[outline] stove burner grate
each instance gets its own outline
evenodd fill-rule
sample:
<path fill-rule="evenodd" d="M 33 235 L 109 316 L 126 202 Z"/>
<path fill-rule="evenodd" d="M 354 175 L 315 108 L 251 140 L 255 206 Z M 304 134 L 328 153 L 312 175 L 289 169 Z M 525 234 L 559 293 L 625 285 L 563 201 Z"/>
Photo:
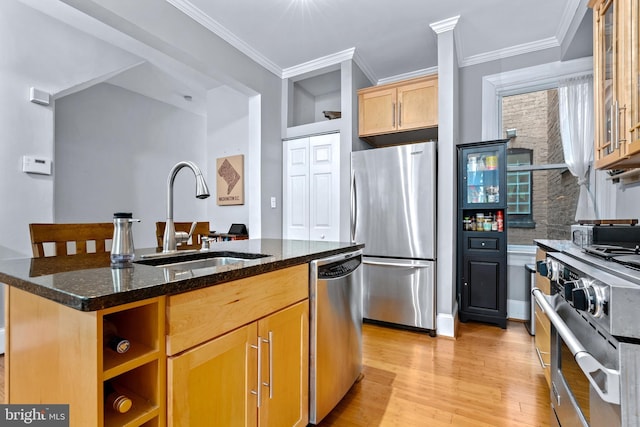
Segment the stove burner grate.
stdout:
<path fill-rule="evenodd" d="M 609 259 L 617 255 L 636 255 L 640 254 L 640 246 L 636 245 L 633 247 L 628 246 L 602 245 L 590 245 L 583 249 L 585 253 L 601 257 L 607 259 Z"/>

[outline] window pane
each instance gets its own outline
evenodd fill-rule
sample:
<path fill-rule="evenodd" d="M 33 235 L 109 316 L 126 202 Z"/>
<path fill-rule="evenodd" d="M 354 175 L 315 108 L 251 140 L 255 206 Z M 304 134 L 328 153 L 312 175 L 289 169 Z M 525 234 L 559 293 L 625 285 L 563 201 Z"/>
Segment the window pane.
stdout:
<path fill-rule="evenodd" d="M 574 221 L 578 193 L 577 180 L 569 172 L 557 170 L 541 170 L 532 172 L 508 172 L 507 203 L 508 244 L 533 245 L 533 239 L 570 239 L 570 226 Z M 503 132 L 507 129 L 517 129 L 517 136 L 509 141 L 507 161 L 509 166 L 556 164 L 564 163 L 559 127 L 558 113 L 557 90 L 553 89 L 506 97 L 502 101 L 502 114 Z"/>

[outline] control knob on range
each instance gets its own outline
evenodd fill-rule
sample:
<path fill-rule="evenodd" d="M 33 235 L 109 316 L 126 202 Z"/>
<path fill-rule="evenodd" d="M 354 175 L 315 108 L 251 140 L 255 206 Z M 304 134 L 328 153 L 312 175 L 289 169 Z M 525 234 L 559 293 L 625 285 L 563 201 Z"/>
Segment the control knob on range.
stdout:
<path fill-rule="evenodd" d="M 547 273 L 547 277 L 552 281 L 557 281 L 559 278 L 561 269 L 565 267 L 556 260 L 549 258 L 546 259 Z"/>
<path fill-rule="evenodd" d="M 591 280 L 584 278 L 580 278 L 576 286 L 572 291 L 572 303 L 573 307 L 579 310 L 588 312 L 596 317 L 600 317 L 603 313 L 604 302 L 605 304 L 602 288 L 598 286 Z"/>

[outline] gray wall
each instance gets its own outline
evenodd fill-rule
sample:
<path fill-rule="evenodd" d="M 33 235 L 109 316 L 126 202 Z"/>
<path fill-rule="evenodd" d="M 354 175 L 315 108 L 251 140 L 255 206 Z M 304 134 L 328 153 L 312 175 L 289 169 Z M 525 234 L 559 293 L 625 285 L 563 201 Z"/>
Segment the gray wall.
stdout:
<path fill-rule="evenodd" d="M 522 55 L 465 67 L 460 69 L 459 75 L 460 87 L 460 122 L 459 143 L 464 143 L 480 141 L 482 137 L 482 77 L 536 65 L 544 64 L 560 60 L 559 48 L 554 48 Z"/>
<path fill-rule="evenodd" d="M 72 29 L 14 0 L 0 1 L 0 38 L 3 42 L 3 53 L 0 57 L 0 123 L 3 141 L 0 145 L 0 199 L 6 201 L 0 211 L 0 233 L 3 237 L 0 247 L 0 257 L 4 258 L 31 255 L 28 224 L 32 222 L 53 222 L 54 186 L 53 176 L 25 174 L 21 170 L 21 161 L 23 154 L 54 158 L 54 106 L 43 106 L 29 102 L 29 88 L 33 87 L 53 93 L 92 79 L 99 75 L 135 64 L 139 59 L 134 56 Z"/>
<path fill-rule="evenodd" d="M 166 194 L 168 172 L 180 160 L 192 160 L 202 168 L 209 184 L 215 183 L 214 169 L 207 176 L 205 138 L 206 118 L 112 85 L 103 83 L 57 100 L 55 108 L 55 218 L 56 222 L 78 222 L 111 221 L 113 212 L 122 211 L 129 212 L 143 221 L 133 226 L 135 245 L 139 247 L 156 247 L 155 222 L 166 220 Z M 206 202 L 194 198 L 195 180 L 191 171 L 184 170 L 176 176 L 174 188 L 174 220 L 179 221 L 208 221 Z"/>
<path fill-rule="evenodd" d="M 118 30 L 175 59 L 199 72 L 212 77 L 219 81 L 248 96 L 260 96 L 260 123 L 259 127 L 261 184 L 260 205 L 262 220 L 261 228 L 263 237 L 280 237 L 282 228 L 280 203 L 276 209 L 270 209 L 270 197 L 274 196 L 281 201 L 282 185 L 282 154 L 280 129 L 281 117 L 281 79 L 249 58 L 207 29 L 201 26 L 168 3 L 155 0 L 138 0 L 134 2 L 124 2 L 116 0 L 64 0 L 69 4 Z"/>

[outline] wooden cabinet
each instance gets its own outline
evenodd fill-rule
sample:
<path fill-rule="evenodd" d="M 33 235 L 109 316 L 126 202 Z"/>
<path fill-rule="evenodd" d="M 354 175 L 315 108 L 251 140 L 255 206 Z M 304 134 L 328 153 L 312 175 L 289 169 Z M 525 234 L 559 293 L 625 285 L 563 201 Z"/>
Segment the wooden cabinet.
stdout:
<path fill-rule="evenodd" d="M 594 24 L 594 102 L 595 124 L 595 166 L 599 169 L 622 169 L 640 166 L 640 41 L 639 30 L 640 6 L 638 0 L 591 0 L 589 5 L 593 8 Z"/>
<path fill-rule="evenodd" d="M 168 320 L 168 397 L 169 426 L 206 425 L 271 426 L 306 426 L 308 421 L 308 273 L 308 265 L 302 265 L 169 297 L 167 306 Z"/>
<path fill-rule="evenodd" d="M 82 312 L 12 287 L 7 287 L 8 307 L 7 318 L 11 328 L 7 343 L 6 403 L 27 403 L 70 404 L 69 426 L 165 426 L 165 389 L 166 365 L 164 331 L 164 296 L 94 312 Z M 130 410 L 122 415 L 104 405 L 106 381 L 116 384 L 133 403 Z M 131 342 L 130 350 L 121 354 L 105 347 L 103 339 L 103 325 L 105 320 L 116 326 L 119 334 Z"/>
<path fill-rule="evenodd" d="M 550 337 L 550 332 L 551 328 L 549 319 L 535 301 L 531 301 L 535 306 L 535 344 L 536 352 L 546 380 L 549 387 L 551 387 L 551 361 L 550 346 L 551 342 Z M 536 286 L 543 291 L 546 295 L 550 295 L 550 280 L 546 277 L 536 274 Z M 536 262 L 546 260 L 546 252 L 540 248 L 537 248 L 536 257 Z"/>
<path fill-rule="evenodd" d="M 364 137 L 393 133 L 438 126 L 438 103 L 437 76 L 428 76 L 399 82 L 362 89 L 358 91 L 359 111 L 359 136 Z"/>
<path fill-rule="evenodd" d="M 461 321 L 475 320 L 496 324 L 506 329 L 507 315 L 507 227 L 504 218 L 507 204 L 506 177 L 506 140 L 500 140 L 487 143 L 464 144 L 458 146 L 459 177 L 458 182 L 458 286 L 459 316 Z"/>

